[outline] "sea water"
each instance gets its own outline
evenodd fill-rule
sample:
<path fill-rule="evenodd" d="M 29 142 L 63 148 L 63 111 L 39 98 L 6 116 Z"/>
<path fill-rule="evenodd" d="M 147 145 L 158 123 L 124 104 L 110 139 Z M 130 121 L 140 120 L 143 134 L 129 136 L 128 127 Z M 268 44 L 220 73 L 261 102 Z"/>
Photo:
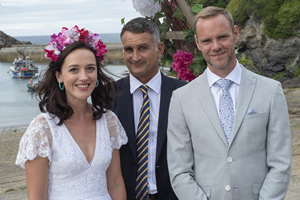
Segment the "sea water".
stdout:
<path fill-rule="evenodd" d="M 0 83 L 1 87 L 0 92 L 0 128 L 17 127 L 27 127 L 34 117 L 36 117 L 40 112 L 38 105 L 38 101 L 36 96 L 36 92 L 29 91 L 26 85 L 30 83 L 30 78 L 14 78 L 10 70 L 11 63 L 5 62 L 0 62 Z M 126 66 L 120 65 L 110 65 L 105 67 L 111 72 L 107 74 L 116 80 L 128 74 Z M 40 63 L 33 63 L 39 67 L 39 73 L 46 69 L 46 64 Z M 33 79 L 34 84 L 38 79 Z"/>
<path fill-rule="evenodd" d="M 50 42 L 51 38 L 51 36 L 49 35 L 41 35 L 39 36 L 14 36 L 14 38 L 20 41 L 24 41 L 24 42 L 28 41 L 32 43 L 32 44 L 41 45 L 46 45 Z M 101 34 L 98 35 L 100 35 L 100 39 L 105 43 L 121 43 L 120 37 L 120 33 L 105 33 Z"/>

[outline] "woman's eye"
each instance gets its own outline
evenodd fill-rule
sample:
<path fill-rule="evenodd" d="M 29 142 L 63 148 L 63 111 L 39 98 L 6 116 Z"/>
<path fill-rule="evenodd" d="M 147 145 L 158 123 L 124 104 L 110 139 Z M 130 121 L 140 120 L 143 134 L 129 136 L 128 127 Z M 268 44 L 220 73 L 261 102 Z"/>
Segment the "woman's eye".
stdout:
<path fill-rule="evenodd" d="M 77 72 L 77 68 L 72 68 L 71 67 L 70 72 Z"/>
<path fill-rule="evenodd" d="M 95 69 L 95 67 L 88 67 L 87 70 L 91 72 L 93 72 Z"/>

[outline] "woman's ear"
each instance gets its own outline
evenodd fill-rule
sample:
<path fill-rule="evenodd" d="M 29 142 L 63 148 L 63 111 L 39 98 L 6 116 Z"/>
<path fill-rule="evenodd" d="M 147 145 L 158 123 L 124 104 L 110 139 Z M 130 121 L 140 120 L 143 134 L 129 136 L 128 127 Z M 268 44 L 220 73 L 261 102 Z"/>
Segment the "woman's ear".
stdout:
<path fill-rule="evenodd" d="M 57 82 L 63 82 L 61 75 L 61 72 L 57 71 L 55 71 L 55 75 L 57 80 Z"/>

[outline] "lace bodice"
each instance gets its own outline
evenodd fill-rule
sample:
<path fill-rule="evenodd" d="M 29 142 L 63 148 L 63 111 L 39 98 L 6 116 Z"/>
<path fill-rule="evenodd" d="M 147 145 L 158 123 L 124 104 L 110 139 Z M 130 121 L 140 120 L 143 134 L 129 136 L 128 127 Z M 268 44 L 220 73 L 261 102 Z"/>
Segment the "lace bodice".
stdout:
<path fill-rule="evenodd" d="M 107 191 L 106 175 L 106 171 L 111 161 L 113 148 L 118 149 L 127 142 L 127 137 L 122 126 L 114 113 L 109 111 L 102 116 L 96 123 L 96 147 L 94 157 L 89 164 L 81 150 L 69 132 L 65 125 L 57 126 L 58 118 L 52 118 L 49 114 L 45 113 L 39 115 L 33 120 L 24 134 L 20 142 L 18 155 L 15 163 L 25 169 L 26 160 L 34 160 L 37 156 L 49 158 L 48 181 L 48 199 L 53 199 L 57 200 L 61 199 L 65 200 L 69 199 L 102 200 L 111 199 Z"/>

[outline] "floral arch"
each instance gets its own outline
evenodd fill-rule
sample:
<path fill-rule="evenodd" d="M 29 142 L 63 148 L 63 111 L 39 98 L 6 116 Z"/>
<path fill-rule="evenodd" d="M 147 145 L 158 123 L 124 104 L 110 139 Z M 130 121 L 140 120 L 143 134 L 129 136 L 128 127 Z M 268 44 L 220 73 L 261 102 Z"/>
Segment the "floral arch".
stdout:
<path fill-rule="evenodd" d="M 169 74 L 185 81 L 191 81 L 201 74 L 206 69 L 206 64 L 202 56 L 198 50 L 194 40 L 194 28 L 193 30 L 194 17 L 203 7 L 200 0 L 132 0 L 134 8 L 142 15 L 154 21 L 159 27 L 161 34 L 161 41 L 164 42 L 165 47 L 165 51 L 161 61 L 162 66 L 167 67 L 171 66 Z"/>

